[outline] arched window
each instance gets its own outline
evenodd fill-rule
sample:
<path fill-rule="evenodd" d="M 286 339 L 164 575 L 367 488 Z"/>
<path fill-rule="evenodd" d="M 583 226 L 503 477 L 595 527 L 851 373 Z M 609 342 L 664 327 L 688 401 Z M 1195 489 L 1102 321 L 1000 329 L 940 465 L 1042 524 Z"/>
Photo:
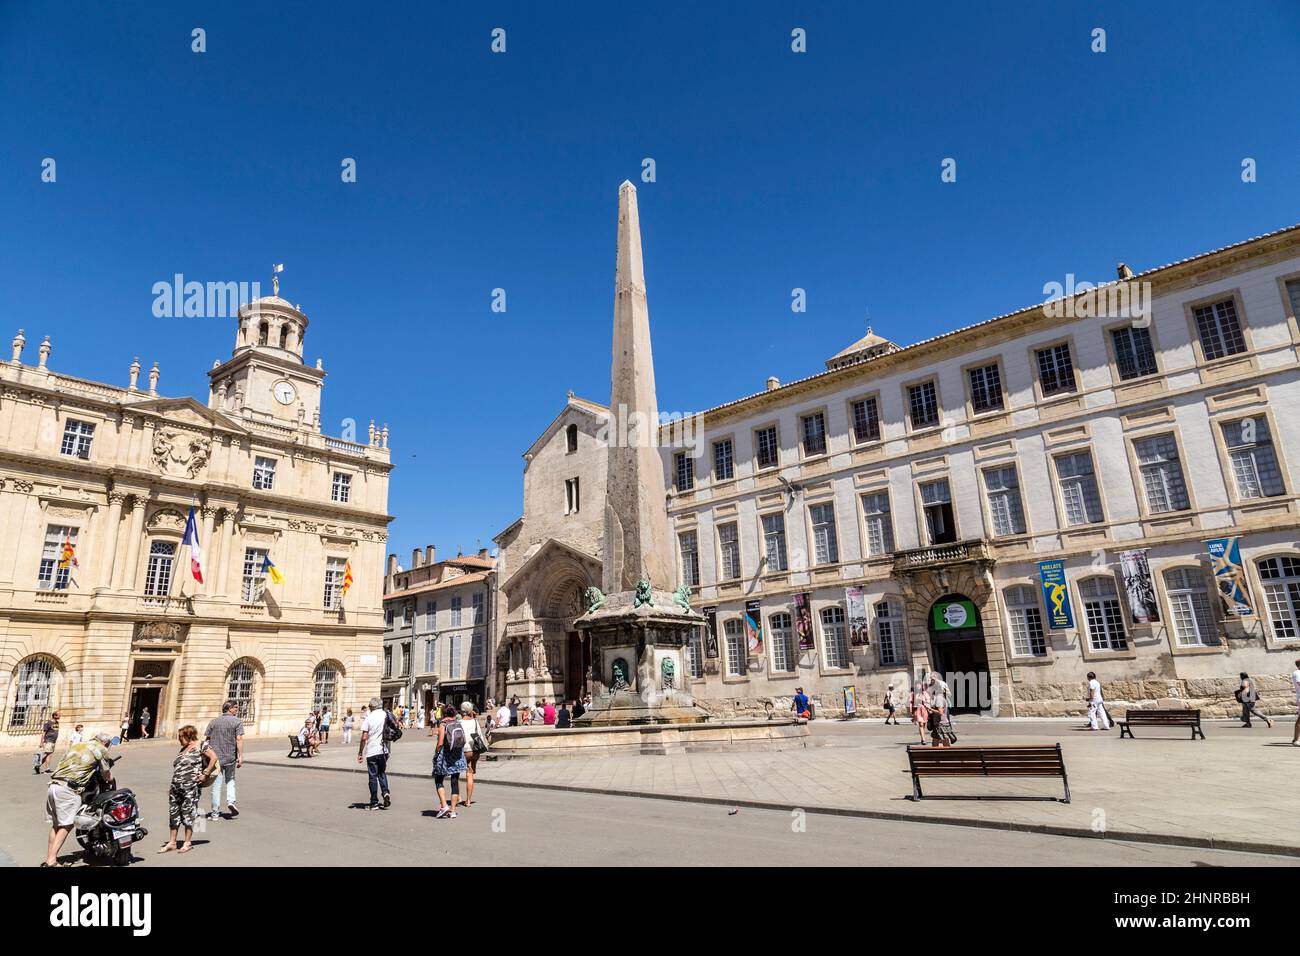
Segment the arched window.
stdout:
<path fill-rule="evenodd" d="M 1121 606 L 1113 577 L 1096 576 L 1080 581 L 1079 590 L 1082 599 L 1086 627 L 1091 648 L 1096 651 L 1127 650 L 1127 638 Z"/>
<path fill-rule="evenodd" d="M 1016 585 L 1003 590 L 1013 654 L 1017 656 L 1046 656 L 1046 649 L 1042 613 L 1035 589 L 1025 585 Z"/>
<path fill-rule="evenodd" d="M 822 651 L 825 667 L 833 669 L 842 669 L 848 666 L 847 632 L 844 609 L 836 605 L 821 609 L 820 616 L 822 631 Z"/>
<path fill-rule="evenodd" d="M 784 612 L 779 612 L 770 616 L 769 621 L 770 637 L 772 649 L 772 671 L 788 673 L 794 671 L 793 635 L 791 614 Z"/>
<path fill-rule="evenodd" d="M 231 666 L 227 676 L 227 699 L 236 703 L 238 715 L 242 720 L 251 721 L 255 718 L 255 697 L 257 670 L 253 663 L 247 660 L 240 660 Z"/>
<path fill-rule="evenodd" d="M 287 324 L 283 324 L 280 326 L 279 337 L 279 347 L 282 349 L 287 349 L 288 345 L 288 340 L 290 329 Z"/>
<path fill-rule="evenodd" d="M 724 624 L 727 664 L 727 669 L 729 676 L 737 677 L 745 676 L 747 669 L 747 645 L 742 622 L 737 618 L 729 618 Z"/>
<path fill-rule="evenodd" d="M 8 731 L 39 730 L 43 722 L 53 710 L 54 662 L 48 658 L 36 657 L 23 662 L 15 671 L 13 704 L 7 724 Z"/>
<path fill-rule="evenodd" d="M 1163 576 L 1171 610 L 1171 623 L 1178 646 L 1216 646 L 1220 644 L 1205 575 L 1199 568 L 1174 568 L 1164 572 Z"/>
<path fill-rule="evenodd" d="M 156 540 L 151 543 L 147 567 L 144 594 L 154 596 L 165 596 L 169 594 L 176 546 L 173 542 Z"/>
<path fill-rule="evenodd" d="M 1275 641 L 1293 641 L 1300 637 L 1300 558 L 1291 556 L 1278 556 L 1257 561 L 1257 567 L 1263 586 L 1270 621 Z"/>
<path fill-rule="evenodd" d="M 578 447 L 578 426 L 575 424 L 569 424 L 566 429 L 566 450 L 570 453 L 576 452 Z"/>
<path fill-rule="evenodd" d="M 327 707 L 333 711 L 338 679 L 338 670 L 331 664 L 326 663 L 317 667 L 314 676 L 314 687 L 312 709 L 324 711 Z"/>
<path fill-rule="evenodd" d="M 264 346 L 268 344 L 269 338 L 269 321 L 262 321 L 259 326 L 258 344 Z"/>
<path fill-rule="evenodd" d="M 906 643 L 903 616 L 900 605 L 890 598 L 879 602 L 875 605 L 876 628 L 881 666 L 902 665 L 905 661 L 905 651 Z"/>

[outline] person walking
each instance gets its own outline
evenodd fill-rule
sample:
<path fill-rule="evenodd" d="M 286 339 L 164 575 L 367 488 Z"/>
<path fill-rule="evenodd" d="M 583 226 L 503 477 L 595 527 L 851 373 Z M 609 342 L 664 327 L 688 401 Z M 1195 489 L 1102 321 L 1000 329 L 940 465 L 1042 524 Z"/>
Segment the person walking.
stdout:
<path fill-rule="evenodd" d="M 383 709 L 382 702 L 378 697 L 372 697 L 369 703 L 369 710 L 361 728 L 357 763 L 365 762 L 367 768 L 370 799 L 368 810 L 381 809 L 380 794 L 383 799 L 382 807 L 386 809 L 391 806 L 391 798 L 386 770 L 389 749 L 386 737 L 387 712 Z"/>
<path fill-rule="evenodd" d="M 176 842 L 180 828 L 184 829 L 184 843 L 178 852 L 187 854 L 192 848 L 193 829 L 199 805 L 200 790 L 203 781 L 220 773 L 217 753 L 206 743 L 200 748 L 197 727 L 185 724 L 176 734 L 180 749 L 173 762 L 173 772 L 168 794 L 169 838 L 156 852 L 163 854 L 177 849 Z"/>
<path fill-rule="evenodd" d="M 150 735 L 150 728 L 152 721 L 152 716 L 147 706 L 143 708 L 140 718 L 140 727 L 142 739 L 149 739 Z"/>
<path fill-rule="evenodd" d="M 232 820 L 240 814 L 236 804 L 236 772 L 242 765 L 242 757 L 244 730 L 242 720 L 237 716 L 238 706 L 234 700 L 227 700 L 223 705 L 221 714 L 210 722 L 205 730 L 204 741 L 215 753 L 218 763 L 218 771 L 212 785 L 210 820 L 216 821 L 222 819 L 220 812 L 223 790 L 225 795 L 227 812 Z"/>
<path fill-rule="evenodd" d="M 85 736 L 83 732 L 84 725 L 79 723 L 75 725 L 74 730 L 70 735 L 69 742 L 69 747 L 85 741 Z"/>
<path fill-rule="evenodd" d="M 111 739 L 107 734 L 98 734 L 93 739 L 71 747 L 54 770 L 46 796 L 46 819 L 51 825 L 46 858 L 41 867 L 63 867 L 56 857 L 74 826 L 76 817 L 82 806 L 82 794 L 97 772 L 108 787 L 114 785 L 107 749 Z"/>
<path fill-rule="evenodd" d="M 53 773 L 53 767 L 47 767 L 53 756 L 59 734 L 60 711 L 55 710 L 43 724 L 41 742 L 35 755 L 34 766 L 34 773 L 38 775 L 43 771 L 47 773 Z"/>
<path fill-rule="evenodd" d="M 459 721 L 464 735 L 465 743 L 463 750 L 466 762 L 466 792 L 462 807 L 469 807 L 473 802 L 474 778 L 479 755 L 487 750 L 487 742 L 477 711 L 469 700 L 462 703 Z"/>
<path fill-rule="evenodd" d="M 343 722 L 343 743 L 346 745 L 351 743 L 354 720 L 353 710 L 350 707 L 346 712 Z"/>
<path fill-rule="evenodd" d="M 918 682 L 914 683 L 909 694 L 908 706 L 912 721 L 916 725 L 921 745 L 925 744 L 925 730 L 927 726 L 929 714 L 926 702 L 926 693 L 924 688 L 919 682 L 918 676 Z"/>
<path fill-rule="evenodd" d="M 1087 675 L 1087 701 L 1089 730 L 1094 731 L 1099 729 L 1106 730 L 1111 729 L 1111 722 L 1104 705 L 1104 700 L 1101 686 L 1094 672 L 1089 671 Z"/>
<path fill-rule="evenodd" d="M 1234 695 L 1242 707 L 1243 728 L 1252 728 L 1251 718 L 1252 714 L 1257 718 L 1265 720 L 1268 728 L 1272 729 L 1273 723 L 1272 719 L 1258 712 L 1256 705 L 1259 698 L 1258 689 L 1253 679 L 1245 672 L 1240 672 L 1240 686 Z"/>
<path fill-rule="evenodd" d="M 949 686 L 935 673 L 930 673 L 927 694 L 926 693 L 928 715 L 927 722 L 930 730 L 932 747 L 951 747 L 951 742 L 943 723 L 948 719 L 949 701 Z"/>
<path fill-rule="evenodd" d="M 129 740 L 130 721 L 130 715 L 125 715 L 122 720 L 120 726 L 119 743 L 123 745 Z"/>
<path fill-rule="evenodd" d="M 888 725 L 892 721 L 895 726 L 899 725 L 896 714 L 896 710 L 898 701 L 896 692 L 893 684 L 889 684 L 883 700 L 883 706 L 886 711 L 885 724 Z"/>
<path fill-rule="evenodd" d="M 329 737 L 330 727 L 332 720 L 332 711 L 330 707 L 326 706 L 321 714 L 320 731 L 321 740 L 322 744 L 329 744 Z"/>
<path fill-rule="evenodd" d="M 459 775 L 468 768 L 464 751 L 466 743 L 463 726 L 457 720 L 455 707 L 449 703 L 443 707 L 442 717 L 437 726 L 437 740 L 434 759 L 433 773 L 439 805 L 435 818 L 456 819 L 459 799 Z M 449 777 L 451 798 L 448 803 L 444 784 Z"/>
<path fill-rule="evenodd" d="M 566 729 L 571 727 L 571 722 L 570 703 L 566 701 L 561 703 L 561 708 L 557 711 L 555 725 L 557 729 Z"/>

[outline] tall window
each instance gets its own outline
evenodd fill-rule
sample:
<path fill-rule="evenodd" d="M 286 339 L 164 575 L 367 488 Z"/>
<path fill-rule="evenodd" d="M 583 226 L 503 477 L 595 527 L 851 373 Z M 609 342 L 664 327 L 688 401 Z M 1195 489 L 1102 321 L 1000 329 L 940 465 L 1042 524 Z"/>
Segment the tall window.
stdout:
<path fill-rule="evenodd" d="M 578 445 L 578 428 L 577 424 L 571 424 L 566 427 L 566 453 L 573 453 L 577 451 Z"/>
<path fill-rule="evenodd" d="M 851 406 L 853 437 L 855 444 L 860 444 L 879 440 L 881 436 L 877 400 L 874 396 L 853 402 Z"/>
<path fill-rule="evenodd" d="M 1084 451 L 1057 456 L 1055 463 L 1067 527 L 1103 521 L 1101 502 L 1090 453 Z"/>
<path fill-rule="evenodd" d="M 479 628 L 472 631 L 470 636 L 469 657 L 469 678 L 474 679 L 482 677 L 484 673 L 485 647 L 486 643 L 484 630 Z"/>
<path fill-rule="evenodd" d="M 62 526 L 48 525 L 46 532 L 38 571 L 37 586 L 39 590 L 66 590 L 69 586 L 72 565 L 70 560 L 65 563 L 63 559 L 65 541 L 75 549 L 79 529 Z"/>
<path fill-rule="evenodd" d="M 949 484 L 947 478 L 921 483 L 920 489 L 929 543 L 933 545 L 956 541 L 956 531 Z"/>
<path fill-rule="evenodd" d="M 485 600 L 483 592 L 476 592 L 471 595 L 472 607 L 472 623 L 475 625 L 480 625 L 484 623 L 485 606 Z"/>
<path fill-rule="evenodd" d="M 826 453 L 825 415 L 820 411 L 801 417 L 802 444 L 805 457 L 818 455 Z"/>
<path fill-rule="evenodd" d="M 734 477 L 734 460 L 732 439 L 728 438 L 713 443 L 714 481 L 728 480 Z"/>
<path fill-rule="evenodd" d="M 1274 638 L 1279 641 L 1293 641 L 1300 637 L 1300 557 L 1280 556 L 1259 561 L 1257 566 L 1263 587 Z"/>
<path fill-rule="evenodd" d="M 263 549 L 248 548 L 245 552 L 242 574 L 241 601 L 247 604 L 256 603 L 262 600 L 265 576 L 263 570 L 263 562 L 267 552 Z"/>
<path fill-rule="evenodd" d="M 52 694 L 54 665 L 48 658 L 38 657 L 23 662 L 16 672 L 14 704 L 9 716 L 8 727 L 10 731 L 39 729 L 53 708 Z"/>
<path fill-rule="evenodd" d="M 254 705 L 255 701 L 254 696 L 256 676 L 256 669 L 250 661 L 242 659 L 231 666 L 227 676 L 227 699 L 235 702 L 237 708 L 236 715 L 242 720 L 253 720 L 255 716 Z"/>
<path fill-rule="evenodd" d="M 740 578 L 741 574 L 740 551 L 738 537 L 738 526 L 734 522 L 718 526 L 718 532 L 721 572 L 721 580 L 734 580 Z"/>
<path fill-rule="evenodd" d="M 463 642 L 463 634 L 454 633 L 449 636 L 449 677 L 458 678 L 463 676 L 463 664 L 462 660 Z"/>
<path fill-rule="evenodd" d="M 787 556 L 785 534 L 784 516 L 780 512 L 763 515 L 761 519 L 763 528 L 765 553 L 767 560 L 767 571 L 772 572 L 783 571 L 787 570 Z"/>
<path fill-rule="evenodd" d="M 1020 656 L 1046 656 L 1046 647 L 1042 615 L 1036 589 L 1023 585 L 1006 588 L 1004 595 L 1014 655 Z"/>
<path fill-rule="evenodd" d="M 387 679 L 392 677 L 392 644 L 386 644 L 383 649 L 383 677 Z"/>
<path fill-rule="evenodd" d="M 832 502 L 810 506 L 809 512 L 813 538 L 814 563 L 820 565 L 837 563 L 839 561 L 834 509 Z"/>
<path fill-rule="evenodd" d="M 776 425 L 763 428 L 754 432 L 757 469 L 763 469 L 774 468 L 778 466 L 778 434 Z"/>
<path fill-rule="evenodd" d="M 742 622 L 737 618 L 730 618 L 724 622 L 724 633 L 726 649 L 727 671 L 729 676 L 737 677 L 745 676 L 747 668 L 747 645 Z"/>
<path fill-rule="evenodd" d="M 698 538 L 696 531 L 692 530 L 679 533 L 679 546 L 681 561 L 681 569 L 682 583 L 691 586 L 699 586 L 699 573 Z"/>
<path fill-rule="evenodd" d="M 1270 432 L 1267 419 L 1261 416 L 1220 423 L 1221 430 L 1228 452 L 1238 496 L 1243 499 L 1275 496 L 1283 494 L 1285 489 Z"/>
<path fill-rule="evenodd" d="M 347 473 L 335 472 L 332 477 L 331 497 L 334 502 L 345 503 L 349 502 L 350 498 L 351 475 Z"/>
<path fill-rule="evenodd" d="M 687 665 L 690 676 L 697 679 L 704 677 L 703 648 L 703 642 L 700 628 L 696 628 L 691 631 L 687 645 Z"/>
<path fill-rule="evenodd" d="M 1205 574 L 1198 568 L 1174 568 L 1165 572 L 1164 577 L 1172 614 L 1172 622 L 1176 643 L 1180 646 L 1218 646 L 1220 642 L 1211 606 Z"/>
<path fill-rule="evenodd" d="M 933 426 L 939 424 L 939 416 L 936 387 L 934 381 L 928 381 L 920 384 L 908 387 L 909 419 L 913 430 Z"/>
<path fill-rule="evenodd" d="M 820 613 L 822 629 L 822 647 L 825 666 L 831 669 L 840 669 L 848 667 L 848 654 L 847 633 L 844 610 L 838 606 L 824 607 Z"/>
<path fill-rule="evenodd" d="M 399 650 L 399 676 L 405 676 L 409 673 L 410 657 L 410 643 L 401 643 Z"/>
<path fill-rule="evenodd" d="M 674 457 L 675 489 L 680 492 L 692 490 L 694 482 L 694 457 L 688 452 L 679 452 Z"/>
<path fill-rule="evenodd" d="M 1073 392 L 1075 388 L 1074 372 L 1068 342 L 1035 351 L 1039 375 L 1040 388 L 1044 396 Z"/>
<path fill-rule="evenodd" d="M 94 424 L 71 419 L 66 421 L 60 448 L 61 454 L 85 459 L 89 459 L 95 428 Z"/>
<path fill-rule="evenodd" d="M 254 489 L 263 490 L 272 490 L 274 485 L 276 460 L 269 458 L 257 456 L 255 460 L 252 485 Z"/>
<path fill-rule="evenodd" d="M 995 363 L 968 369 L 972 410 L 977 413 L 999 410 L 1004 406 L 999 366 Z"/>
<path fill-rule="evenodd" d="M 454 628 L 462 626 L 462 619 L 463 597 L 459 596 L 455 596 L 451 598 L 451 626 Z"/>
<path fill-rule="evenodd" d="M 1194 308 L 1193 312 L 1203 353 L 1206 360 L 1212 360 L 1244 352 L 1246 347 L 1233 298 L 1216 303 Z"/>
<path fill-rule="evenodd" d="M 1149 510 L 1153 513 L 1186 510 L 1190 505 L 1176 443 L 1172 433 L 1136 440 L 1134 445 L 1145 490 Z"/>
<path fill-rule="evenodd" d="M 578 476 L 565 480 L 565 515 L 572 514 L 579 512 L 580 507 L 580 486 Z"/>
<path fill-rule="evenodd" d="M 342 597 L 342 588 L 346 564 L 346 559 L 342 557 L 328 557 L 325 570 L 323 607 L 327 610 L 337 609 L 340 605 Z"/>
<path fill-rule="evenodd" d="M 436 637 L 431 637 L 425 640 L 424 674 L 432 674 L 436 673 Z"/>
<path fill-rule="evenodd" d="M 147 565 L 144 594 L 154 596 L 166 596 L 170 589 L 176 546 L 173 542 L 155 540 L 151 543 Z"/>
<path fill-rule="evenodd" d="M 881 666 L 902 665 L 905 661 L 905 636 L 902 610 L 898 603 L 890 599 L 886 599 L 875 604 L 876 630 Z"/>
<path fill-rule="evenodd" d="M 323 711 L 328 708 L 333 711 L 335 704 L 335 699 L 338 677 L 338 670 L 330 664 L 322 664 L 314 671 L 314 685 L 312 709 Z"/>
<path fill-rule="evenodd" d="M 1117 369 L 1120 379 L 1125 381 L 1155 374 L 1158 370 L 1148 327 L 1134 326 L 1124 326 L 1111 330 L 1111 334 Z"/>
<path fill-rule="evenodd" d="M 983 475 L 994 536 L 1003 536 L 1024 533 L 1026 529 L 1016 469 L 1010 465 L 985 469 Z"/>
<path fill-rule="evenodd" d="M 874 557 L 890 554 L 894 549 L 894 544 L 889 496 L 886 491 L 861 495 L 861 503 L 863 511 L 867 556 Z"/>
<path fill-rule="evenodd" d="M 772 649 L 772 671 L 786 673 L 793 672 L 794 668 L 793 635 L 791 614 L 784 612 L 772 614 L 769 620 L 769 633 Z"/>
<path fill-rule="evenodd" d="M 1126 633 L 1121 606 L 1114 581 L 1110 577 L 1097 576 L 1083 580 L 1078 587 L 1083 600 L 1086 626 L 1091 649 L 1099 651 L 1127 649 Z"/>
<path fill-rule="evenodd" d="M 436 629 L 437 600 L 430 600 L 426 605 L 426 629 L 432 631 Z"/>

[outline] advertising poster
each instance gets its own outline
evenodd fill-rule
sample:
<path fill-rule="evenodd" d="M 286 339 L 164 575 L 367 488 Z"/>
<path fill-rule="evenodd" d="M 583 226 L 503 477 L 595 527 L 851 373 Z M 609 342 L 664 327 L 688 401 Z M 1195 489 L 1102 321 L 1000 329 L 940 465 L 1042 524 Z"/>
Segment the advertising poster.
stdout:
<path fill-rule="evenodd" d="M 1214 577 L 1226 614 L 1238 616 L 1249 616 L 1254 614 L 1240 557 L 1239 536 L 1207 540 L 1206 547 L 1211 557 Z"/>
<path fill-rule="evenodd" d="M 1131 550 L 1120 553 L 1122 572 L 1132 623 L 1137 624 L 1145 624 L 1159 621 L 1159 612 L 1146 550 Z"/>
<path fill-rule="evenodd" d="M 810 595 L 806 593 L 797 593 L 795 597 L 795 623 L 799 644 L 800 651 L 815 649 L 810 614 Z"/>
<path fill-rule="evenodd" d="M 747 601 L 745 607 L 745 625 L 748 641 L 748 653 L 751 658 L 761 657 L 763 653 L 763 637 L 760 601 Z"/>
<path fill-rule="evenodd" d="M 1050 629 L 1056 630 L 1073 628 L 1074 624 L 1065 574 L 1063 560 L 1039 562 L 1039 575 Z"/>
<path fill-rule="evenodd" d="M 717 606 L 702 608 L 707 624 L 705 631 L 705 655 L 707 659 L 717 659 L 719 655 L 719 648 L 717 634 Z"/>
<path fill-rule="evenodd" d="M 856 687 L 853 685 L 846 685 L 843 689 L 844 711 L 845 715 L 847 716 L 856 714 Z"/>
<path fill-rule="evenodd" d="M 846 600 L 850 639 L 851 646 L 860 647 L 869 645 L 869 633 L 864 590 L 859 587 L 851 587 L 846 589 Z"/>

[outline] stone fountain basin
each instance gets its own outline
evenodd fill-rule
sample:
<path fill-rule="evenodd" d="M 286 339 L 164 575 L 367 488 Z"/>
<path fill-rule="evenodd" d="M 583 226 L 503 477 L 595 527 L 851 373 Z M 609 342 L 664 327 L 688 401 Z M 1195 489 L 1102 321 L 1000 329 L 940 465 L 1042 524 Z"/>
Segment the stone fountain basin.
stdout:
<path fill-rule="evenodd" d="M 693 717 L 691 722 L 622 723 L 611 725 L 590 725 L 559 729 L 550 726 L 499 728 L 492 733 L 489 754 L 498 758 L 533 757 L 594 757 L 612 754 L 651 754 L 802 749 L 813 745 L 805 719 L 790 717 L 722 720 L 712 719 L 701 721 Z"/>

